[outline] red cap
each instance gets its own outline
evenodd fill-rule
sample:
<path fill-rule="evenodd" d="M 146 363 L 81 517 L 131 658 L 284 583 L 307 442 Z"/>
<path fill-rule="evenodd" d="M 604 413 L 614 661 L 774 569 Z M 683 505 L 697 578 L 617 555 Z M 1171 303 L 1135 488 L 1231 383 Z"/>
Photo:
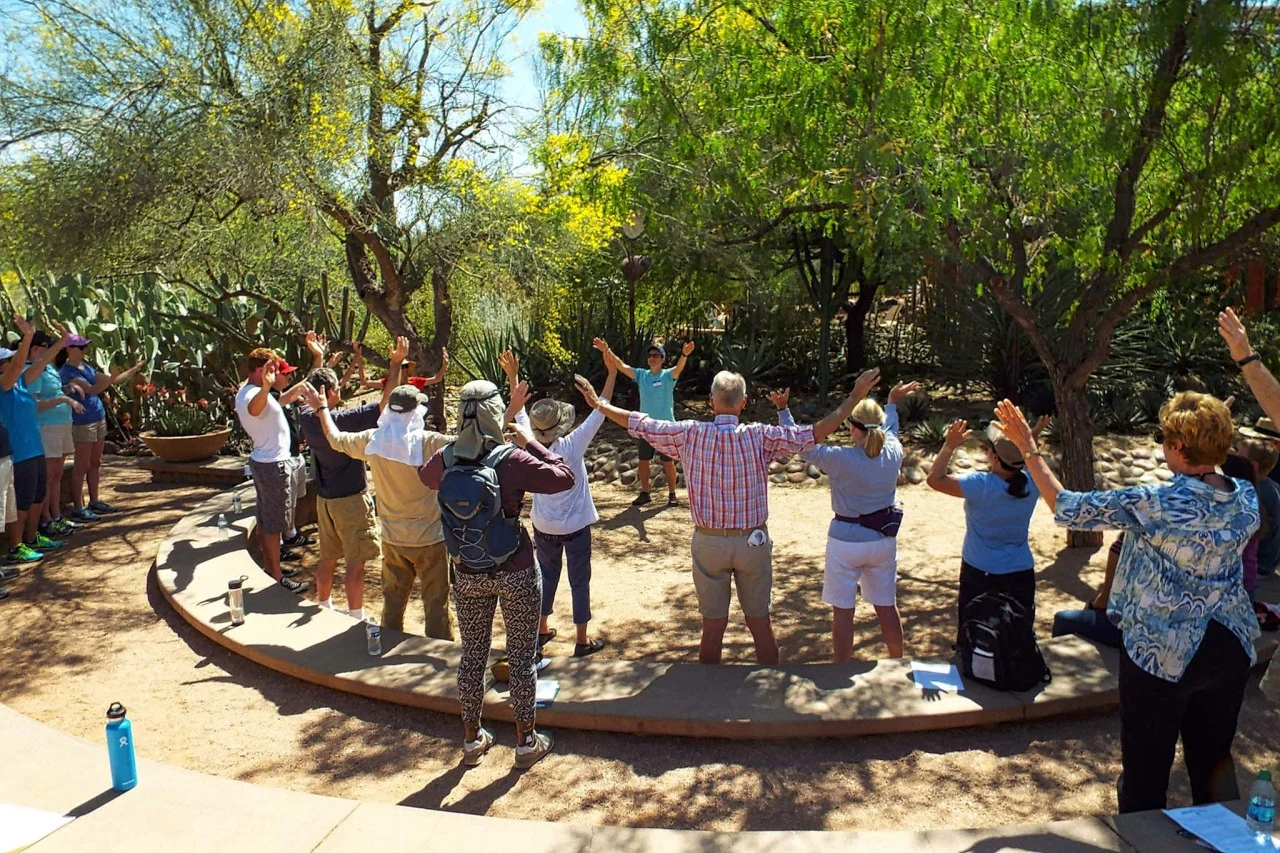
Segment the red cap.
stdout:
<path fill-rule="evenodd" d="M 277 364 L 277 372 L 283 375 L 287 375 L 297 370 L 296 366 L 291 365 L 282 358 Z"/>
<path fill-rule="evenodd" d="M 424 391 L 427 386 L 427 378 L 419 376 L 408 377 L 407 383 L 415 387 L 419 392 Z"/>

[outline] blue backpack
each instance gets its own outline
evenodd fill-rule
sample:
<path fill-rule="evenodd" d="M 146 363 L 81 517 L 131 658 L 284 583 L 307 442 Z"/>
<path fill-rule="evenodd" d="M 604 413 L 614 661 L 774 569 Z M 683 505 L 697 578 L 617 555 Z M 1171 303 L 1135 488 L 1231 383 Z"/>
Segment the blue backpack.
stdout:
<path fill-rule="evenodd" d="M 499 484 L 496 468 L 514 449 L 511 444 L 499 446 L 478 460 L 454 459 L 453 448 L 452 444 L 443 451 L 444 472 L 440 480 L 438 499 L 446 547 L 458 570 L 476 573 L 493 572 L 520 547 L 519 518 L 505 518 L 502 513 Z"/>

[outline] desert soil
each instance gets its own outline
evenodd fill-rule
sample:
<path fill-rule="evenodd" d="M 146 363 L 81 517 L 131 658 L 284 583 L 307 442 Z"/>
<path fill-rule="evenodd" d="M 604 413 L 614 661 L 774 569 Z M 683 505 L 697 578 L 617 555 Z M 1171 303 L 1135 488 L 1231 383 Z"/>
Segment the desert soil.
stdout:
<path fill-rule="evenodd" d="M 207 488 L 154 486 L 126 460 L 111 460 L 105 473 L 105 499 L 126 510 L 77 535 L 69 545 L 10 585 L 14 597 L 0 604 L 0 701 L 64 732 L 100 741 L 105 708 L 114 700 L 127 704 L 145 757 L 225 777 L 322 794 L 507 817 L 606 824 L 726 830 L 975 827 L 1112 813 L 1120 750 L 1114 714 L 1079 716 L 995 727 L 839 740 L 744 743 L 557 731 L 556 753 L 522 776 L 511 772 L 512 728 L 497 725 L 499 745 L 480 768 L 464 773 L 461 765 L 457 719 L 355 697 L 292 680 L 224 651 L 189 628 L 165 603 L 150 573 L 157 545 L 173 524 L 212 492 Z M 602 521 L 595 533 L 594 632 L 607 639 L 612 657 L 691 660 L 696 656 L 697 616 L 688 569 L 688 509 L 629 508 L 630 493 L 605 486 L 596 490 Z M 908 516 L 900 538 L 900 599 L 910 655 L 945 656 L 951 633 L 963 522 L 962 502 L 914 486 L 900 491 Z M 819 595 L 829 496 L 825 489 L 771 489 L 771 527 L 775 539 L 777 627 L 787 661 L 821 661 L 828 656 L 828 617 Z M 1038 630 L 1046 636 L 1053 612 L 1089 596 L 1101 577 L 1104 552 L 1064 551 L 1065 539 L 1041 506 L 1031 529 L 1038 568 Z M 1280 709 L 1263 699 L 1254 680 L 1241 713 L 1236 752 L 1242 784 L 1280 755 Z M 856 655 L 870 660 L 883 653 L 869 608 L 857 618 Z M 567 583 L 561 591 L 550 654 L 571 653 Z M 749 636 L 735 617 L 726 648 L 726 661 L 750 661 Z M 1190 801 L 1185 773 L 1176 767 L 1170 793 L 1175 804 Z M 369 588 L 374 613 L 380 605 L 375 567 Z M 411 606 L 407 628 L 421 630 L 421 613 Z"/>

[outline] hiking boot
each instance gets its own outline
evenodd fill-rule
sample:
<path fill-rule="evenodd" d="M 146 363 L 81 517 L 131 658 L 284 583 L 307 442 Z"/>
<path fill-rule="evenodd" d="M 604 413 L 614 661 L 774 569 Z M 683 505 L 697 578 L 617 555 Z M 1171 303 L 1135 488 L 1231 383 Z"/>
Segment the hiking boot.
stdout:
<path fill-rule="evenodd" d="M 20 543 L 16 548 L 9 550 L 7 558 L 7 562 L 13 564 L 29 563 L 41 561 L 44 555 L 29 546 L 25 543 Z"/>
<path fill-rule="evenodd" d="M 310 588 L 310 584 L 305 581 L 297 581 L 287 577 L 283 577 L 279 582 L 282 587 L 289 591 L 299 595 L 303 594 Z"/>
<path fill-rule="evenodd" d="M 44 552 L 62 547 L 63 542 L 59 540 L 55 540 L 48 537 L 38 532 L 34 542 L 25 543 L 30 547 L 43 553 Z"/>
<path fill-rule="evenodd" d="M 299 532 L 293 537 L 282 538 L 282 547 L 304 547 L 314 544 L 314 540 L 306 534 Z"/>
<path fill-rule="evenodd" d="M 652 501 L 649 492 L 642 492 L 632 501 L 632 506 L 643 506 L 648 504 Z"/>
<path fill-rule="evenodd" d="M 490 732 L 482 727 L 479 731 L 477 741 L 464 741 L 464 748 L 463 765 L 473 767 L 480 764 L 484 756 L 494 743 L 494 737 Z"/>
<path fill-rule="evenodd" d="M 73 509 L 69 514 L 72 519 L 79 522 L 89 523 L 99 521 L 101 517 L 91 509 L 87 508 L 81 508 L 77 509 Z"/>
<path fill-rule="evenodd" d="M 521 745 L 516 748 L 515 768 L 522 770 L 528 769 L 550 752 L 553 746 L 553 737 L 547 733 L 534 731 L 533 743 L 528 745 Z"/>
<path fill-rule="evenodd" d="M 97 500 L 89 502 L 88 509 L 96 513 L 113 513 L 118 511 L 117 509 L 101 500 Z"/>

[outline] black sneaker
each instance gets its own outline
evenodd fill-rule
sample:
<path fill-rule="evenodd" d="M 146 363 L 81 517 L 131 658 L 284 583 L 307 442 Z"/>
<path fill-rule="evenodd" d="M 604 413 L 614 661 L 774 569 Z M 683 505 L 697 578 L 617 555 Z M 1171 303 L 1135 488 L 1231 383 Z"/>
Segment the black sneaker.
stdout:
<path fill-rule="evenodd" d="M 14 580 L 21 574 L 21 570 L 15 567 L 5 566 L 0 568 L 0 581 L 8 582 Z"/>
<path fill-rule="evenodd" d="M 680 505 L 676 493 L 669 493 L 669 496 L 667 504 L 668 507 L 677 507 Z"/>
<path fill-rule="evenodd" d="M 282 566 L 281 571 L 282 576 L 287 578 L 296 576 L 300 571 L 300 569 L 292 567 L 286 567 Z"/>
<path fill-rule="evenodd" d="M 4 600 L 10 597 L 10 591 L 4 587 L 0 587 L 0 601 Z"/>
<path fill-rule="evenodd" d="M 280 556 L 281 561 L 291 562 L 300 561 L 302 556 L 293 551 L 288 550 L 282 546 Z"/>
<path fill-rule="evenodd" d="M 642 492 L 632 501 L 632 506 L 643 506 L 648 504 L 652 501 L 649 492 Z"/>
<path fill-rule="evenodd" d="M 314 544 L 314 540 L 306 534 L 299 532 L 294 537 L 288 538 L 282 538 L 282 547 L 304 547 Z"/>
<path fill-rule="evenodd" d="M 282 587 L 289 591 L 299 595 L 303 594 L 310 589 L 310 584 L 304 581 L 300 582 L 284 576 L 279 582 Z"/>

